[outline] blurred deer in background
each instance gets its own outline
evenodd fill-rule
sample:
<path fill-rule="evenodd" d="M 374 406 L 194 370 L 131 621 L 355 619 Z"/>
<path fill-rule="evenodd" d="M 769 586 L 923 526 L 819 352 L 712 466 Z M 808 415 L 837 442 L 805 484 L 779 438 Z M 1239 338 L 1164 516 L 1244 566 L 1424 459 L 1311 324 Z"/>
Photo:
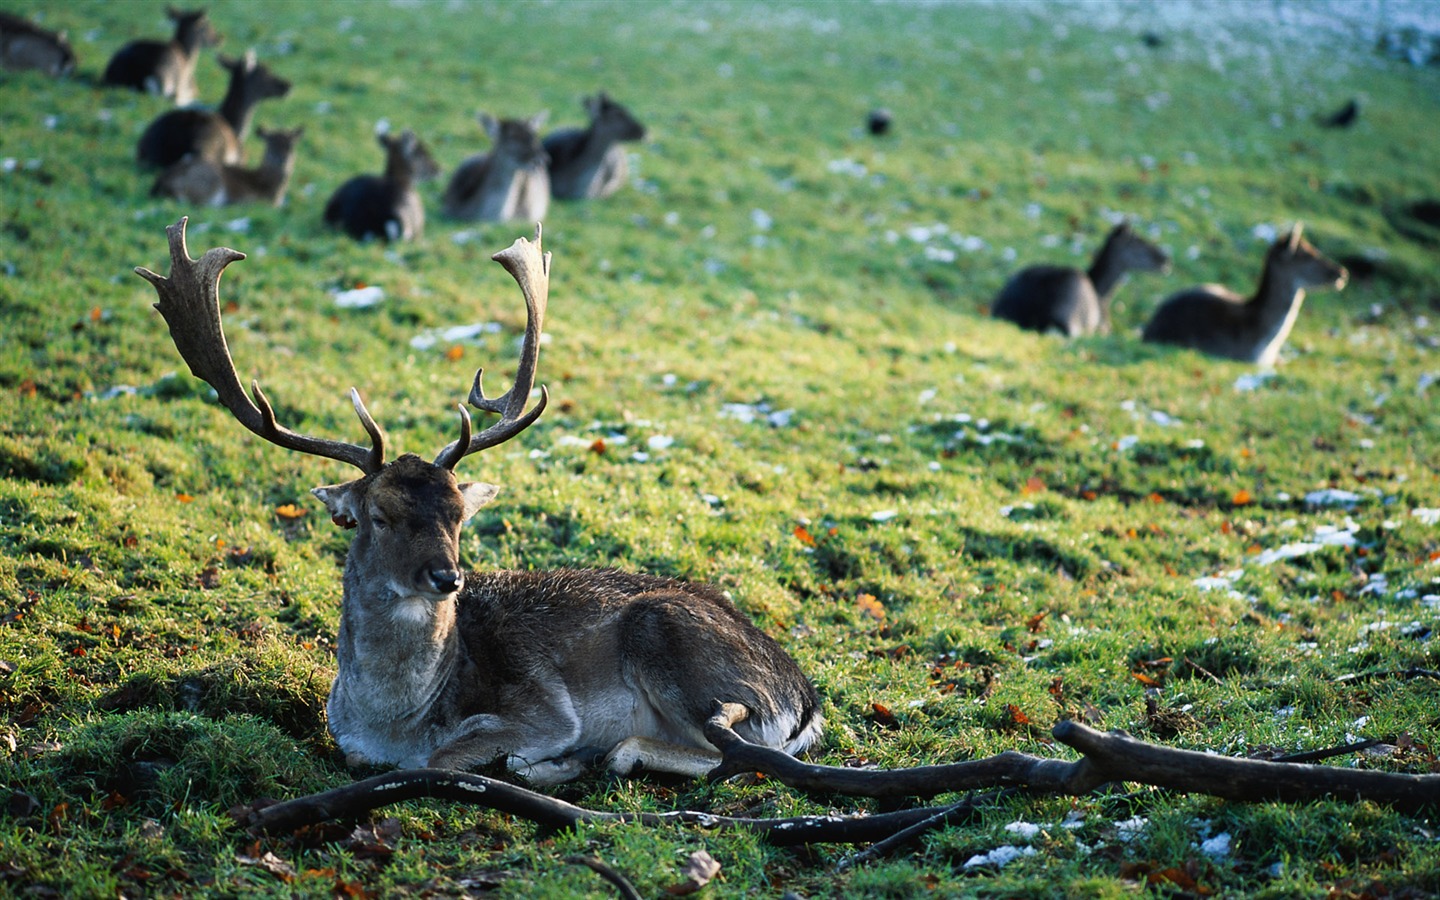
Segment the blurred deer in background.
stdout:
<path fill-rule="evenodd" d="M 1249 299 L 1220 285 L 1208 284 L 1172 295 L 1159 306 L 1143 330 L 1143 340 L 1189 347 L 1214 356 L 1255 363 L 1263 367 L 1273 367 L 1303 304 L 1306 288 L 1321 287 L 1343 289 L 1348 279 L 1347 269 L 1325 257 L 1302 237 L 1302 225 L 1298 223 L 1285 235 L 1281 236 L 1269 248 L 1257 291 Z"/>
<path fill-rule="evenodd" d="M 35 70 L 52 77 L 67 76 L 75 70 L 76 58 L 65 33 L 45 29 L 24 18 L 0 11 L 0 68 L 11 70 Z"/>
<path fill-rule="evenodd" d="M 548 166 L 552 197 L 564 200 L 605 198 L 623 186 L 628 175 L 627 154 L 619 142 L 643 140 L 647 129 L 624 107 L 601 92 L 584 100 L 584 107 L 590 121 L 586 129 L 559 129 L 544 137 L 542 146 L 549 159 Z"/>
<path fill-rule="evenodd" d="M 191 155 L 225 165 L 236 165 L 244 161 L 243 142 L 249 133 L 256 105 L 265 99 L 285 97 L 291 88 L 290 82 L 275 75 L 257 61 L 253 49 L 238 60 L 220 57 L 219 64 L 230 72 L 230 81 L 219 111 L 194 108 L 175 109 L 161 115 L 146 128 L 137 145 L 137 161 L 143 165 L 165 168 Z"/>
<path fill-rule="evenodd" d="M 349 398 L 371 442 L 369 447 L 296 433 L 282 426 L 256 381 L 247 395 L 236 373 L 221 327 L 218 282 L 224 268 L 245 255 L 219 247 L 194 260 L 187 253 L 183 220 L 167 229 L 172 264 L 169 278 L 137 268 L 159 293 L 157 306 L 191 372 L 214 387 L 220 402 L 249 430 L 280 447 L 352 465 L 365 474 L 356 480 L 313 489 L 337 523 L 356 530 L 345 563 L 336 673 L 327 704 L 329 728 L 352 763 L 463 768 L 498 759 L 534 783 L 553 784 L 573 778 L 601 756 L 610 770 L 625 774 L 639 768 L 699 776 L 720 758 L 702 734 L 717 700 L 741 705 L 748 716 L 736 729 L 751 741 L 797 754 L 817 739 L 822 727 L 816 691 L 791 658 L 714 587 L 609 569 L 538 571 L 461 571 L 459 556 L 461 526 L 500 491 L 494 484 L 458 481 L 453 469 L 469 454 L 500 445 L 535 422 L 549 401 L 546 390 L 528 412 L 548 298 L 550 256 L 523 237 L 494 257 L 521 286 L 528 320 L 513 385 L 499 398 L 486 397 L 477 371 L 468 404 L 501 418 L 476 435 L 461 404 L 459 439 L 445 446 L 431 463 L 408 453 L 386 463 L 383 435 L 353 387 Z"/>
<path fill-rule="evenodd" d="M 1128 223 L 1121 223 L 1111 231 L 1088 270 L 1058 265 L 1035 265 L 1021 270 L 1005 284 L 991 306 L 992 316 L 1011 321 L 1023 328 L 1040 332 L 1057 331 L 1067 337 L 1110 333 L 1109 307 L 1114 294 L 1130 270 L 1168 272 L 1170 261 L 1164 252 L 1134 232 Z"/>
<path fill-rule="evenodd" d="M 502 222 L 515 220 L 538 221 L 544 218 L 548 208 L 551 190 L 545 155 L 537 133 L 549 115 L 546 111 L 527 119 L 497 119 L 482 111 L 477 118 L 493 142 L 492 152 L 468 158 L 456 169 L 444 193 L 443 212 L 451 219 L 490 222 Z"/>
<path fill-rule="evenodd" d="M 425 221 L 423 202 L 415 187 L 416 183 L 439 177 L 440 169 L 427 148 L 412 131 L 408 129 L 397 136 L 382 132 L 376 138 L 386 153 L 386 167 L 381 175 L 366 174 L 353 177 L 340 186 L 328 201 L 323 214 L 324 221 L 359 241 L 373 237 L 389 241 L 413 240 L 422 235 Z"/>
<path fill-rule="evenodd" d="M 164 170 L 157 178 L 151 190 L 151 196 L 166 196 L 207 205 L 218 206 L 255 202 L 278 206 L 283 203 L 294 168 L 298 141 L 304 131 L 303 127 L 287 130 L 269 130 L 262 127 L 257 131 L 265 144 L 265 155 L 257 168 L 222 165 L 206 159 L 189 157 Z"/>
<path fill-rule="evenodd" d="M 201 48 L 218 46 L 221 40 L 202 9 L 185 11 L 168 6 L 165 13 L 175 24 L 174 36 L 170 41 L 148 40 L 133 41 L 120 48 L 109 60 L 102 77 L 102 84 L 130 88 L 159 96 L 172 98 L 178 107 L 194 102 L 198 95 L 195 79 L 195 70 Z"/>

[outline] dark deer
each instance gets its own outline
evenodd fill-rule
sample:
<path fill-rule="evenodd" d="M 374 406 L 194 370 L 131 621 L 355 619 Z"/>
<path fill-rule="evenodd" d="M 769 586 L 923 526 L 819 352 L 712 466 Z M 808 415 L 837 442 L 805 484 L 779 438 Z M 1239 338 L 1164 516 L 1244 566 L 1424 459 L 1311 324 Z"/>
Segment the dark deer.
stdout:
<path fill-rule="evenodd" d="M 0 11 L 0 67 L 9 70 L 35 70 L 52 77 L 67 76 L 75 70 L 76 58 L 65 33 L 46 30 L 19 16 Z"/>
<path fill-rule="evenodd" d="M 175 24 L 175 32 L 171 41 L 137 40 L 124 45 L 110 58 L 102 77 L 102 84 L 129 88 L 159 96 L 172 98 L 178 107 L 194 102 L 198 95 L 195 79 L 195 69 L 201 48 L 218 46 L 221 38 L 209 21 L 203 9 L 181 10 L 167 6 L 166 14 Z"/>
<path fill-rule="evenodd" d="M 164 170 L 158 177 L 151 191 L 151 196 L 165 196 L 211 206 L 222 206 L 243 203 L 265 203 L 277 207 L 283 204 L 295 164 L 297 144 L 304 131 L 303 127 L 287 130 L 269 130 L 262 127 L 257 131 L 265 144 L 265 153 L 258 168 L 221 165 L 205 159 L 190 157 Z"/>
<path fill-rule="evenodd" d="M 386 154 L 386 167 L 382 175 L 365 174 L 353 177 L 341 185 L 328 201 L 323 214 L 324 221 L 359 241 L 373 237 L 389 241 L 413 240 L 420 236 L 424 227 L 423 202 L 414 185 L 418 182 L 437 178 L 441 171 L 427 149 L 411 130 L 407 130 L 398 136 L 382 133 L 376 137 Z"/>
<path fill-rule="evenodd" d="M 1056 331 L 1068 337 L 1110 333 L 1109 307 L 1114 293 L 1131 270 L 1168 272 L 1170 260 L 1163 251 L 1135 233 L 1128 223 L 1121 223 L 1112 230 L 1088 269 L 1053 265 L 1029 266 L 1011 277 L 992 303 L 991 312 L 994 317 L 1008 320 L 1026 329 L 1043 332 Z"/>
<path fill-rule="evenodd" d="M 584 108 L 590 120 L 586 129 L 560 129 L 545 137 L 542 146 L 549 158 L 548 167 L 552 197 L 563 200 L 594 199 L 609 196 L 623 186 L 628 174 L 628 160 L 620 142 L 643 140 L 647 129 L 624 107 L 601 92 L 584 100 Z"/>
<path fill-rule="evenodd" d="M 1194 348 L 1210 355 L 1273 367 L 1303 304 L 1306 288 L 1325 287 L 1343 289 L 1348 279 L 1347 269 L 1327 258 L 1302 237 L 1302 225 L 1298 223 L 1269 247 L 1257 292 L 1247 299 L 1220 285 L 1208 284 L 1172 295 L 1159 306 L 1143 330 L 1143 340 Z"/>
<path fill-rule="evenodd" d="M 815 690 L 791 658 L 714 587 L 613 570 L 461 571 L 458 548 L 462 524 L 499 493 L 495 485 L 457 481 L 453 470 L 466 455 L 504 443 L 534 422 L 549 401 L 546 389 L 528 412 L 548 296 L 550 256 L 523 237 L 494 257 L 519 284 L 527 306 L 527 323 L 514 384 L 498 399 L 485 396 L 478 371 L 467 402 L 501 418 L 476 435 L 461 404 L 459 439 L 440 450 L 433 463 L 408 453 L 386 464 L 384 436 L 353 387 L 349 397 L 371 442 L 369 447 L 299 434 L 281 425 L 257 382 L 246 395 L 223 336 L 217 285 L 224 268 L 245 255 L 227 248 L 210 249 L 198 261 L 188 256 L 183 219 L 169 228 L 170 277 L 135 269 L 158 290 L 158 308 L 191 372 L 214 387 L 220 401 L 247 429 L 277 446 L 356 466 L 363 478 L 313 489 L 338 524 L 355 529 L 344 570 L 336 671 L 327 706 L 329 728 L 351 763 L 463 768 L 498 759 L 534 783 L 553 784 L 573 778 L 602 753 L 610 770 L 627 774 L 637 767 L 698 776 L 720 759 L 701 731 L 717 700 L 740 704 L 749 715 L 738 730 L 751 741 L 797 753 L 815 741 L 822 727 Z"/>
<path fill-rule="evenodd" d="M 253 51 L 248 51 L 241 60 L 219 57 L 220 64 L 230 72 L 230 81 L 219 111 L 191 108 L 172 110 L 161 115 L 148 126 L 137 144 L 137 159 L 140 164 L 164 168 L 188 156 L 203 158 L 224 165 L 239 165 L 244 159 L 243 142 L 249 133 L 256 104 L 266 99 L 285 97 L 291 88 L 290 82 L 273 74 L 266 66 L 257 62 Z"/>
<path fill-rule="evenodd" d="M 531 118 L 499 120 L 483 112 L 476 117 L 493 142 L 492 152 L 468 158 L 456 169 L 444 193 L 443 210 L 447 217 L 458 220 L 496 222 L 519 220 L 536 221 L 543 219 L 548 209 L 551 192 L 546 157 L 537 133 L 549 114 L 542 112 Z"/>

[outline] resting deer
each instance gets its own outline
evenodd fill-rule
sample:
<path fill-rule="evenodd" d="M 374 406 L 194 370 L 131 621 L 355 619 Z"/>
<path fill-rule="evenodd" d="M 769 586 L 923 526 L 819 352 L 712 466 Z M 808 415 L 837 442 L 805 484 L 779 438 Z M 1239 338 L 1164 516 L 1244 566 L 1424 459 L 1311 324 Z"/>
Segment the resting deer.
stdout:
<path fill-rule="evenodd" d="M 175 109 L 161 115 L 146 128 L 137 145 L 137 161 L 143 165 L 167 167 L 190 155 L 227 165 L 236 165 L 244 161 L 243 143 L 249 132 L 256 104 L 266 99 L 285 97 L 291 88 L 290 82 L 273 74 L 268 68 L 257 62 L 253 49 L 237 60 L 220 56 L 219 63 L 230 72 L 229 85 L 218 112 L 195 108 Z"/>
<path fill-rule="evenodd" d="M 529 119 L 499 120 L 482 111 L 477 118 L 494 144 L 490 153 L 474 156 L 464 161 L 455 171 L 444 193 L 443 210 L 447 217 L 459 220 L 498 222 L 517 220 L 538 221 L 545 218 L 551 191 L 545 156 L 537 133 L 549 114 L 544 111 Z"/>
<path fill-rule="evenodd" d="M 416 182 L 437 178 L 441 171 L 427 148 L 412 131 L 406 130 L 401 135 L 379 134 L 377 139 L 386 153 L 386 166 L 383 175 L 366 174 L 353 177 L 341 185 L 330 198 L 323 213 L 324 221 L 358 240 L 374 237 L 390 241 L 413 240 L 422 235 L 424 224 L 423 202 L 414 186 Z"/>
<path fill-rule="evenodd" d="M 605 198 L 623 186 L 628 174 L 627 155 L 619 142 L 643 140 L 647 129 L 624 107 L 601 92 L 584 100 L 584 108 L 590 120 L 586 129 L 562 129 L 545 136 L 542 146 L 549 159 L 548 168 L 552 197 L 564 200 Z"/>
<path fill-rule="evenodd" d="M 498 398 L 486 397 L 477 371 L 468 404 L 501 418 L 476 435 L 461 404 L 459 439 L 442 448 L 432 463 L 408 453 L 386 464 L 384 436 L 353 387 L 349 397 L 371 442 L 369 447 L 297 433 L 281 425 L 257 382 L 245 394 L 223 335 L 217 285 L 224 268 L 245 255 L 227 248 L 210 249 L 198 261 L 188 256 L 184 218 L 169 228 L 170 277 L 135 269 L 158 290 L 157 306 L 191 372 L 213 386 L 221 403 L 251 432 L 283 448 L 353 465 L 364 477 L 313 489 L 338 524 L 356 529 L 345 563 L 335 677 L 327 703 L 328 727 L 352 763 L 464 768 L 499 758 L 534 783 L 553 784 L 575 777 L 601 753 L 612 772 L 647 769 L 699 776 L 720 760 L 701 730 L 716 700 L 743 705 L 749 716 L 737 729 L 752 741 L 798 754 L 818 737 L 822 726 L 815 689 L 777 642 L 758 629 L 715 587 L 616 570 L 460 571 L 459 542 L 462 524 L 499 493 L 496 485 L 457 481 L 453 470 L 464 457 L 512 439 L 536 420 L 549 401 L 546 389 L 528 412 L 548 298 L 550 255 L 523 238 L 493 256 L 518 283 L 527 306 L 527 322 L 514 384 Z"/>
<path fill-rule="evenodd" d="M 172 98 L 178 107 L 194 102 L 198 95 L 195 79 L 195 69 L 201 48 L 218 46 L 220 37 L 207 18 L 205 10 L 181 10 L 167 6 L 166 14 L 175 24 L 174 36 L 170 41 L 148 40 L 133 41 L 123 46 L 110 58 L 102 77 L 102 84 L 125 87 L 159 96 Z"/>
<path fill-rule="evenodd" d="M 1263 367 L 1273 367 L 1298 315 L 1308 287 L 1344 287 L 1349 277 L 1345 268 L 1326 257 L 1302 237 L 1302 225 L 1298 223 L 1288 233 L 1274 242 L 1268 251 L 1259 285 L 1253 297 L 1245 298 L 1220 285 L 1208 284 L 1172 295 L 1159 306 L 1143 330 L 1143 340 L 1190 347 L 1215 356 L 1255 363 Z"/>
<path fill-rule="evenodd" d="M 1134 232 L 1128 223 L 1121 223 L 1111 231 L 1088 270 L 1054 265 L 1029 266 L 1010 278 L 992 303 L 991 312 L 993 316 L 1011 321 L 1023 328 L 1043 332 L 1055 330 L 1068 337 L 1110 333 L 1109 307 L 1114 294 L 1130 270 L 1168 272 L 1170 261 L 1163 251 Z"/>
<path fill-rule="evenodd" d="M 304 131 L 303 127 L 287 130 L 269 130 L 262 127 L 258 131 L 265 144 L 265 154 L 258 168 L 221 165 L 205 159 L 190 157 L 164 170 L 157 178 L 151 190 L 151 196 L 165 196 L 213 206 L 255 202 L 279 207 L 283 203 L 294 168 L 298 141 Z"/>
<path fill-rule="evenodd" d="M 65 33 L 47 30 L 22 17 L 0 11 L 0 67 L 9 70 L 35 70 L 52 77 L 67 76 L 75 70 L 76 58 Z"/>

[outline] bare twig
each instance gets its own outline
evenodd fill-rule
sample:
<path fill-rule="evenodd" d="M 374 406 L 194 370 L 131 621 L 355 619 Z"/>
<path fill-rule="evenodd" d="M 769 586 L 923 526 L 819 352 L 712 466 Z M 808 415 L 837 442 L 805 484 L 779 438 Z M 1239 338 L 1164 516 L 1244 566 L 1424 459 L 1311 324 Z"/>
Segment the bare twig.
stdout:
<path fill-rule="evenodd" d="M 897 832 L 841 860 L 834 869 L 839 872 L 887 857 L 916 842 L 927 832 L 970 819 L 980 806 L 994 802 L 1014 793 L 1014 788 L 969 797 L 959 803 L 941 809 L 932 816 Z"/>
<path fill-rule="evenodd" d="M 1408 679 L 1425 678 L 1440 680 L 1440 671 L 1413 667 L 1408 669 L 1394 670 L 1381 670 L 1343 675 L 1335 679 L 1335 684 L 1347 684 L 1392 677 Z"/>
<path fill-rule="evenodd" d="M 1222 684 L 1221 679 L 1203 667 L 1196 663 L 1188 657 L 1184 657 L 1183 661 L 1194 670 L 1207 678 L 1212 682 L 1216 684 Z"/>
<path fill-rule="evenodd" d="M 1362 741 L 1318 750 L 1295 753 L 1273 758 L 1271 762 L 1284 763 L 1311 763 L 1357 752 L 1385 743 L 1385 739 L 1369 739 Z"/>
<path fill-rule="evenodd" d="M 617 890 L 623 900 L 643 900 L 642 896 L 624 875 L 598 858 L 576 855 L 565 858 L 565 862 L 571 864 L 582 865 L 591 869 L 613 885 Z"/>

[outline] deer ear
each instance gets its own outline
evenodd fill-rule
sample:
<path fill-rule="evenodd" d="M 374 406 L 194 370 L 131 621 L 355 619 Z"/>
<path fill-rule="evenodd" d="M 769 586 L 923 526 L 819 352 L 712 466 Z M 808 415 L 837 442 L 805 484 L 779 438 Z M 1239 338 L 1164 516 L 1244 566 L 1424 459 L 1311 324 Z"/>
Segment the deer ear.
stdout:
<path fill-rule="evenodd" d="M 1288 239 L 1288 245 L 1291 250 L 1297 250 L 1300 246 L 1302 238 L 1303 224 L 1302 222 L 1297 221 L 1291 230 Z"/>
<path fill-rule="evenodd" d="M 312 494 L 321 500 L 325 505 L 335 523 L 340 526 L 349 529 L 357 527 L 360 514 L 360 509 L 363 493 L 358 488 L 360 480 L 345 483 L 320 486 L 312 489 Z"/>
<path fill-rule="evenodd" d="M 603 107 L 605 96 L 603 92 L 597 95 L 585 97 L 583 103 L 584 110 L 590 118 L 598 117 Z"/>
<path fill-rule="evenodd" d="M 538 132 L 545 124 L 548 120 L 551 111 L 547 109 L 541 111 L 530 118 L 529 123 L 532 129 Z"/>
<path fill-rule="evenodd" d="M 461 483 L 457 485 L 461 493 L 464 504 L 464 510 L 463 521 L 467 521 L 481 508 L 493 501 L 500 491 L 499 486 L 481 482 Z"/>

